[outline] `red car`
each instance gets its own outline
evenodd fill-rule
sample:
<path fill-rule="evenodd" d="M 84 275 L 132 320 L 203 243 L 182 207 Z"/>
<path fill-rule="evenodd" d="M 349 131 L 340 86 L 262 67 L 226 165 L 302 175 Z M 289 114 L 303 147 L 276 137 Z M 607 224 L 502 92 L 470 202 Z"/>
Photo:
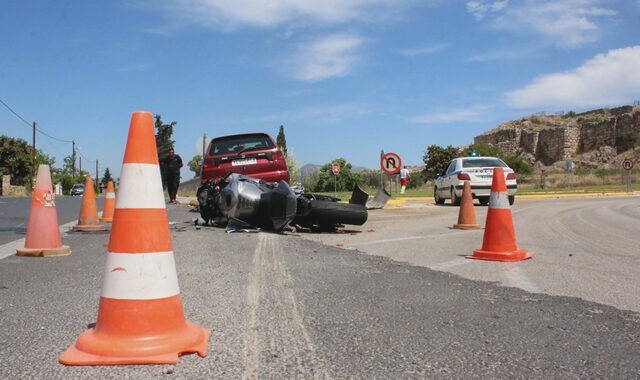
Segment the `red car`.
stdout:
<path fill-rule="evenodd" d="M 288 182 L 290 178 L 285 157 L 271 136 L 265 133 L 248 133 L 214 138 L 210 143 L 205 154 L 201 171 L 201 179 L 202 183 L 224 177 L 231 173 L 237 173 L 249 176 L 269 182 L 277 182 L 281 180 Z"/>

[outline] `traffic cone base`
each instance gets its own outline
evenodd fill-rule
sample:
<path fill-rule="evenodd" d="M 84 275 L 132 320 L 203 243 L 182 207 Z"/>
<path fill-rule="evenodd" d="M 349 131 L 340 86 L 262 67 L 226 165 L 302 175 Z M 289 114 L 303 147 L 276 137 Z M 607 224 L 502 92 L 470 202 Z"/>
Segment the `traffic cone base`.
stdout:
<path fill-rule="evenodd" d="M 41 257 L 45 257 L 66 256 L 70 255 L 71 251 L 69 246 L 63 245 L 61 247 L 55 248 L 17 248 L 17 256 Z"/>
<path fill-rule="evenodd" d="M 72 227 L 73 232 L 74 231 L 83 232 L 96 232 L 105 231 L 109 229 L 106 225 L 100 224 L 93 225 L 89 224 L 90 225 L 76 225 Z"/>
<path fill-rule="evenodd" d="M 511 262 L 520 261 L 528 259 L 532 257 L 531 253 L 523 249 L 512 251 L 503 251 L 499 252 L 493 251 L 489 251 L 478 249 L 473 251 L 473 256 L 466 256 L 466 258 L 471 259 L 483 260 L 492 261 Z"/>
<path fill-rule="evenodd" d="M 463 230 L 478 229 L 482 227 L 478 224 L 454 224 L 453 227 L 455 229 L 461 229 Z"/>
<path fill-rule="evenodd" d="M 78 338 L 75 344 L 65 351 L 59 358 L 59 362 L 66 365 L 86 366 L 97 365 L 165 364 L 176 364 L 180 356 L 184 354 L 196 353 L 201 357 L 206 357 L 208 350 L 207 344 L 211 331 L 185 320 L 185 327 L 175 334 L 158 336 L 154 338 L 142 337 L 138 340 L 133 340 L 128 336 L 106 338 L 93 329 L 83 332 Z"/>

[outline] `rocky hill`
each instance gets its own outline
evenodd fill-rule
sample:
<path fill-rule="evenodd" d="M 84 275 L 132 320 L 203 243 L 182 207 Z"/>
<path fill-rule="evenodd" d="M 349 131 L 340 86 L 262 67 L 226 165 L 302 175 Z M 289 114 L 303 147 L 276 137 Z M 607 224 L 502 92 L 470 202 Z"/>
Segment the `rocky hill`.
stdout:
<path fill-rule="evenodd" d="M 640 145 L 640 106 L 623 106 L 611 109 L 599 109 L 577 114 L 572 112 L 562 115 L 550 115 L 538 114 L 525 117 L 519 120 L 506 122 L 494 129 L 474 138 L 474 143 L 498 145 L 505 152 L 522 156 L 532 163 L 547 166 L 573 159 L 578 167 L 616 167 L 623 157 L 634 153 L 633 149 Z"/>

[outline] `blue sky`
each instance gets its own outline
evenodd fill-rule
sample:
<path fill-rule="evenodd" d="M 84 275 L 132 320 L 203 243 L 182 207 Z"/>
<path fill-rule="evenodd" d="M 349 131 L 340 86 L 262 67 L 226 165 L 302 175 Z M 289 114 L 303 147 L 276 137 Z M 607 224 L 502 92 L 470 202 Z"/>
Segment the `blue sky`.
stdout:
<path fill-rule="evenodd" d="M 143 109 L 178 123 L 174 133 L 177 151 L 187 162 L 196 152 L 196 140 L 205 132 L 209 137 L 262 130 L 276 136 L 279 126 L 284 124 L 288 146 L 300 164 L 324 164 L 340 156 L 355 165 L 377 168 L 380 150 L 398 153 L 406 164 L 420 164 L 427 145 L 464 145 L 473 142 L 473 137 L 504 122 L 537 112 L 579 111 L 640 101 L 640 0 L 450 0 L 201 0 L 39 1 L 5 0 L 0 15 L 0 99 L 28 121 L 36 121 L 43 132 L 62 140 L 75 140 L 93 174 L 97 158 L 100 163 L 100 176 L 104 167 L 119 175 L 131 113 Z M 0 105 L 0 133 L 31 140 L 31 132 L 25 123 Z M 38 146 L 61 163 L 72 146 L 38 134 Z M 186 168 L 182 177 L 193 176 Z"/>

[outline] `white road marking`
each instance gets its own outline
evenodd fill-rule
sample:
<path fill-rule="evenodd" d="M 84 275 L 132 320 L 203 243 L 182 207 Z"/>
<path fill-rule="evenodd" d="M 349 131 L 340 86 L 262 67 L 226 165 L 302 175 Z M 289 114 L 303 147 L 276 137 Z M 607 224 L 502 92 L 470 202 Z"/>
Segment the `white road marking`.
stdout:
<path fill-rule="evenodd" d="M 512 263 L 505 263 L 501 269 L 503 270 L 505 280 L 504 283 L 505 285 L 515 287 L 531 292 L 536 293 L 540 292 L 539 288 L 536 286 L 524 272 L 518 262 L 514 262 Z"/>
<path fill-rule="evenodd" d="M 439 271 L 445 271 L 450 268 L 464 265 L 469 264 L 473 262 L 473 260 L 468 259 L 459 257 L 445 262 L 427 265 L 428 268 Z"/>
<path fill-rule="evenodd" d="M 396 238 L 385 239 L 369 241 L 360 243 L 351 243 L 350 246 L 363 246 L 379 244 L 391 243 L 401 241 L 413 240 L 433 238 L 440 237 L 446 237 L 454 235 L 467 234 L 474 232 L 472 231 L 459 232 L 453 232 L 437 234 L 431 234 L 411 236 Z M 481 229 L 476 231 L 482 231 Z"/>

